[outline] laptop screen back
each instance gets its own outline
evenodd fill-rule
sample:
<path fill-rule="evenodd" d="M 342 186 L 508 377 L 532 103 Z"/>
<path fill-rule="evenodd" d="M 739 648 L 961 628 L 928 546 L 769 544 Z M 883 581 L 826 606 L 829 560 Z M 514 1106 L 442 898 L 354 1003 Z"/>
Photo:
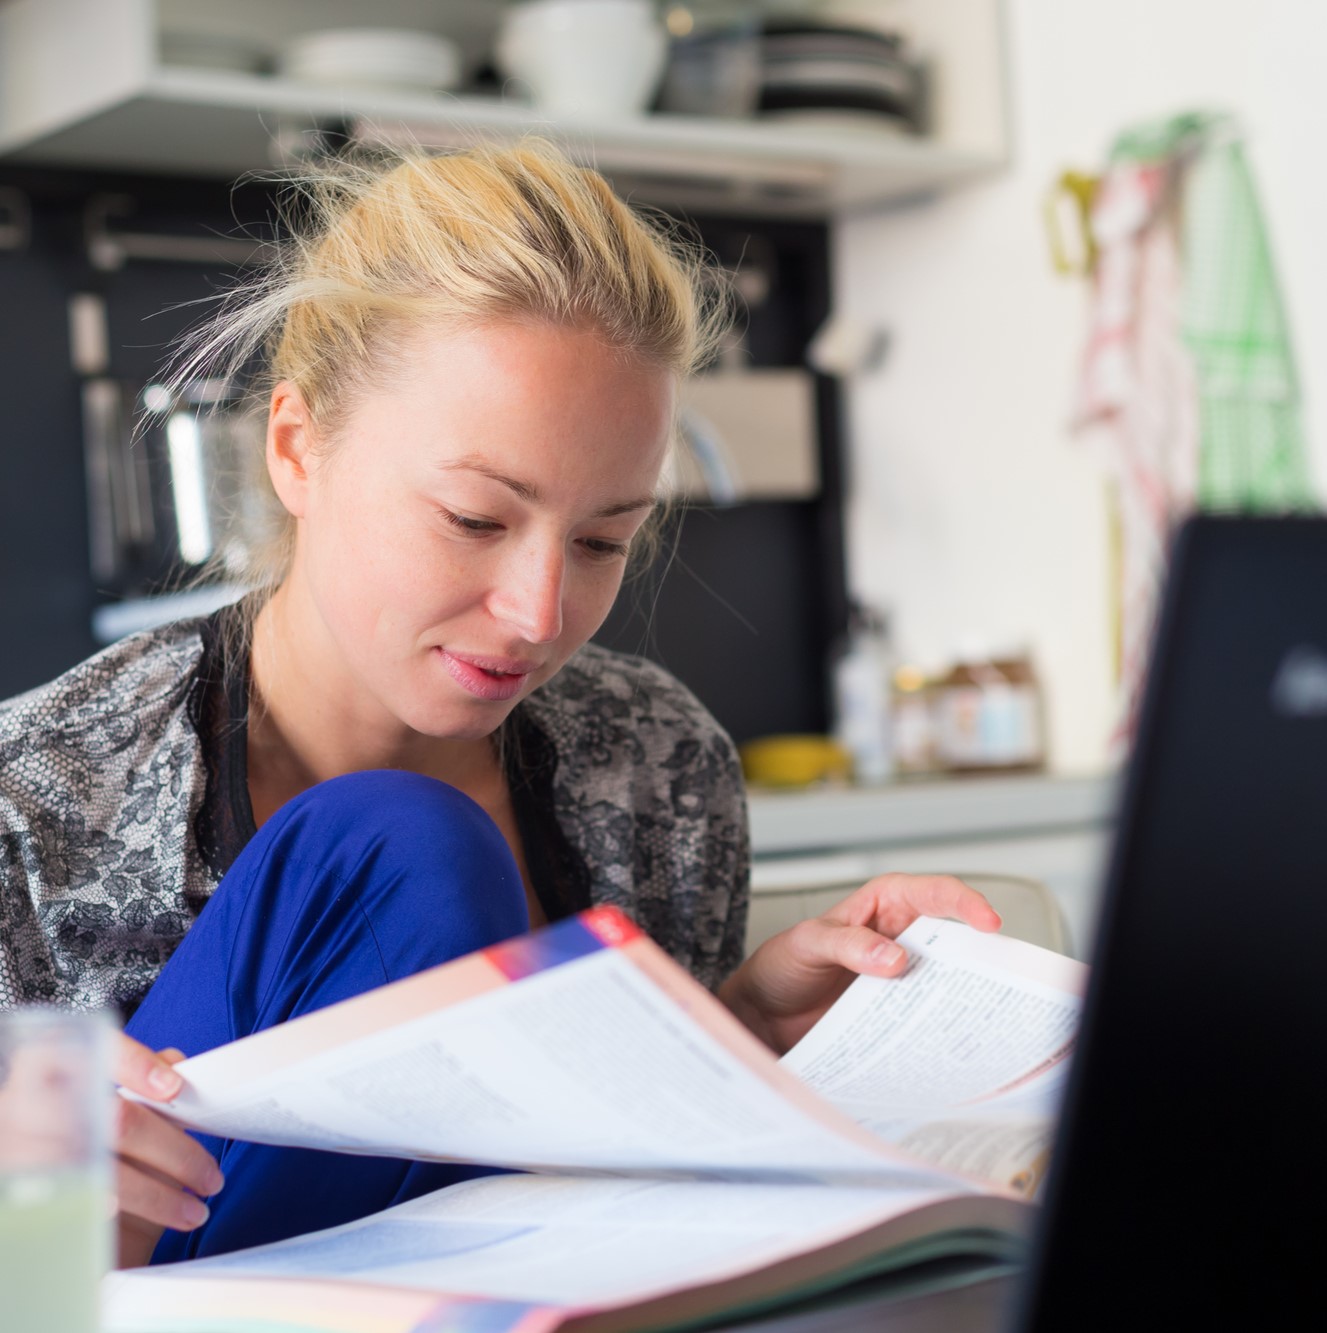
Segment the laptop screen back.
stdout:
<path fill-rule="evenodd" d="M 1038 1330 L 1263 1327 L 1269 1314 L 1327 1291 L 1327 686 L 1327 519 L 1201 519 L 1187 524 L 1178 543 L 1136 744 L 1126 782 L 1080 1042 L 1019 1327 Z"/>

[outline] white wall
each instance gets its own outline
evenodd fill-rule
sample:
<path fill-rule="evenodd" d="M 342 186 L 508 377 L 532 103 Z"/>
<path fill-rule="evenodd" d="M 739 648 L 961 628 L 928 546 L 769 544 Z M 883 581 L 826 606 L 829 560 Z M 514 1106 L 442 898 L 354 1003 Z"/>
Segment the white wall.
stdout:
<path fill-rule="evenodd" d="M 849 580 L 858 596 L 892 609 L 901 647 L 924 664 L 940 664 L 964 635 L 1031 644 L 1049 694 L 1053 767 L 1067 772 L 1105 765 L 1114 717 L 1105 487 L 1089 447 L 1066 426 L 1088 308 L 1086 283 L 1052 273 L 1041 220 L 1042 196 L 1063 167 L 1098 169 L 1117 130 L 1135 121 L 1191 108 L 1227 108 L 1240 114 L 1263 197 L 1297 343 L 1319 478 L 1327 478 L 1327 447 L 1314 423 L 1327 415 L 1320 373 L 1327 360 L 1327 149 L 1327 4 L 1319 0 L 1006 0 L 1014 166 L 998 179 L 929 204 L 841 224 L 836 235 L 836 287 L 840 310 L 885 324 L 894 334 L 893 352 L 880 370 L 856 379 L 849 390 L 850 465 Z"/>

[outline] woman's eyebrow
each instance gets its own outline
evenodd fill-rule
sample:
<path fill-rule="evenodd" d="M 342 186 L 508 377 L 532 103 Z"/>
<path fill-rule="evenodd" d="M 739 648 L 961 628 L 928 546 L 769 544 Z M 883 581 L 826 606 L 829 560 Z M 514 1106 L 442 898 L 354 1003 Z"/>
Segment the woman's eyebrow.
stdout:
<path fill-rule="evenodd" d="M 538 503 L 541 498 L 537 488 L 531 484 L 505 474 L 493 468 L 481 459 L 468 456 L 438 464 L 439 470 L 450 471 L 468 470 L 477 472 L 507 487 L 521 499 L 529 503 Z"/>
<path fill-rule="evenodd" d="M 595 511 L 592 517 L 599 518 L 609 518 L 642 510 L 654 508 L 659 502 L 657 497 L 650 495 L 637 499 L 609 505 Z"/>
<path fill-rule="evenodd" d="M 439 470 L 455 471 L 462 470 L 474 471 L 507 487 L 519 498 L 527 503 L 538 504 L 542 498 L 536 486 L 503 473 L 480 459 L 470 456 L 438 464 Z M 652 494 L 638 498 L 607 505 L 595 511 L 592 518 L 608 518 L 655 507 L 658 503 L 658 497 Z"/>

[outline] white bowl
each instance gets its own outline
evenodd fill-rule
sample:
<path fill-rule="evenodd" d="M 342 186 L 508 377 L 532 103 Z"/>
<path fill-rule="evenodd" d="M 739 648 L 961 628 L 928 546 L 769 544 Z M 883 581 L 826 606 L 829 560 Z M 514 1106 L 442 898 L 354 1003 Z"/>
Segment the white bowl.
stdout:
<path fill-rule="evenodd" d="M 516 0 L 516 4 L 509 4 L 503 19 L 504 23 L 531 24 L 536 25 L 570 23 L 585 23 L 588 15 L 613 23 L 633 23 L 652 28 L 655 23 L 655 7 L 652 0 Z"/>
<path fill-rule="evenodd" d="M 462 60 L 458 44 L 433 32 L 403 29 L 349 28 L 324 30 L 300 35 L 285 46 L 277 63 L 280 75 L 299 81 L 342 86 L 439 90 L 455 87 L 461 78 Z"/>
<path fill-rule="evenodd" d="M 506 8 L 502 26 L 545 31 L 572 25 L 579 27 L 592 23 L 606 23 L 639 27 L 656 27 L 657 23 L 654 3 L 650 0 L 520 0 Z"/>
<path fill-rule="evenodd" d="M 527 85 L 538 108 L 569 116 L 609 116 L 640 113 L 648 105 L 658 85 L 666 57 L 667 39 L 648 0 L 534 0 L 508 9 L 494 51 L 503 72 Z"/>

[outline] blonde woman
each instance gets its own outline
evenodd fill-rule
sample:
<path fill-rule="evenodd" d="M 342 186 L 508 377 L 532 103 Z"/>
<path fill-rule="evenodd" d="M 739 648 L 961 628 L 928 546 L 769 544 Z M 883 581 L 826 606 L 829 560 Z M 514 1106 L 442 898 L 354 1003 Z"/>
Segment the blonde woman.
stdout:
<path fill-rule="evenodd" d="M 342 175 L 311 191 L 312 217 L 292 257 L 222 317 L 196 353 L 209 365 L 268 349 L 270 376 L 265 468 L 286 521 L 255 595 L 233 609 L 131 638 L 0 709 L 0 1002 L 117 1006 L 128 1018 L 117 1074 L 123 1086 L 161 1100 L 179 1090 L 178 1053 L 196 1053 L 600 902 L 620 905 L 776 1050 L 790 1046 L 858 972 L 894 975 L 904 960 L 892 937 L 922 911 L 997 926 L 983 899 L 954 880 L 884 877 L 742 960 L 748 861 L 742 786 L 732 743 L 691 694 L 656 666 L 589 645 L 619 590 L 628 556 L 649 527 L 673 430 L 676 386 L 704 357 L 714 334 L 696 265 L 616 199 L 601 178 L 538 146 L 413 159 Z M 193 1139 L 141 1105 L 123 1104 L 118 1131 L 121 1262 L 211 1254 L 346 1221 L 460 1178 L 458 1168 Z"/>

